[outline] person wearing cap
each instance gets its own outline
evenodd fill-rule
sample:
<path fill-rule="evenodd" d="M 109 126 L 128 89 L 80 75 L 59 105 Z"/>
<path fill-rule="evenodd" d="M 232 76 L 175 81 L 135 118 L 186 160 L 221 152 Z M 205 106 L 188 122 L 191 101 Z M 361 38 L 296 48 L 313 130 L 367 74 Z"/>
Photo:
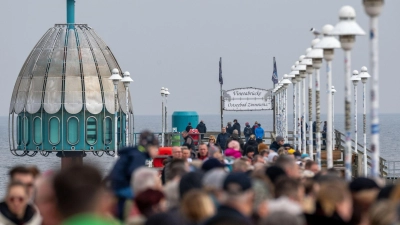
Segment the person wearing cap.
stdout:
<path fill-rule="evenodd" d="M 251 180 L 247 174 L 240 172 L 235 172 L 228 174 L 223 183 L 223 193 L 224 197 L 222 202 L 218 209 L 216 214 L 204 223 L 206 225 L 220 224 L 219 223 L 229 220 L 229 221 L 233 220 L 237 221 L 237 224 L 249 225 L 253 224 L 250 218 L 252 211 L 254 199 L 254 192 L 252 189 L 252 184 Z"/>
<path fill-rule="evenodd" d="M 353 202 L 353 207 L 354 213 L 351 222 L 354 224 L 367 224 L 370 211 L 371 207 L 375 202 L 379 192 L 381 190 L 377 183 L 373 180 L 368 178 L 362 177 L 358 177 L 353 180 L 349 185 L 349 189 L 351 193 Z"/>
<path fill-rule="evenodd" d="M 244 134 L 246 143 L 247 143 L 250 137 L 250 135 L 252 135 L 253 134 L 252 129 L 247 121 L 245 124 L 245 129 L 244 127 L 243 134 Z"/>
<path fill-rule="evenodd" d="M 258 124 L 257 128 L 255 130 L 256 139 L 257 143 L 261 143 L 263 142 L 264 134 L 265 134 L 264 130 L 261 126 L 261 124 Z"/>
<path fill-rule="evenodd" d="M 276 153 L 280 147 L 283 147 L 285 141 L 283 137 L 282 136 L 278 136 L 274 139 L 276 140 L 270 145 L 270 149 L 275 151 Z"/>
<path fill-rule="evenodd" d="M 150 161 L 157 156 L 158 152 L 159 143 L 157 138 L 149 131 L 143 131 L 139 138 L 139 144 L 136 146 L 123 148 L 118 151 L 119 157 L 117 161 L 111 171 L 109 175 L 109 179 L 111 184 L 111 188 L 115 195 L 118 200 L 118 208 L 117 217 L 123 220 L 123 210 L 126 200 L 134 198 L 134 194 L 131 189 L 130 185 L 131 177 L 134 171 L 138 168 L 142 166 L 149 166 Z"/>

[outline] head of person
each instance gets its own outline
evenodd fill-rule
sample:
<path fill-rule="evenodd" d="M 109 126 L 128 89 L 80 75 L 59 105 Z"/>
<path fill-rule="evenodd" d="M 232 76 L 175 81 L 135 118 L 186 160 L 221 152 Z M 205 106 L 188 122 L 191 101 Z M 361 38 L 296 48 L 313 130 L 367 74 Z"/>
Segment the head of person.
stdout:
<path fill-rule="evenodd" d="M 227 128 L 223 127 L 222 126 L 221 131 L 223 134 L 226 133 L 226 129 Z"/>
<path fill-rule="evenodd" d="M 279 146 L 283 146 L 285 141 L 283 137 L 281 136 L 277 136 L 276 139 L 276 141 Z"/>
<path fill-rule="evenodd" d="M 258 163 L 265 164 L 265 162 L 264 158 L 260 155 L 255 155 L 252 160 L 252 164 L 254 165 Z"/>
<path fill-rule="evenodd" d="M 191 190 L 197 189 L 201 189 L 202 187 L 202 183 L 203 173 L 201 172 L 190 172 L 182 176 L 181 180 L 179 182 L 179 196 L 181 200 L 184 198 L 187 193 Z"/>
<path fill-rule="evenodd" d="M 159 145 L 158 138 L 156 138 L 154 134 L 147 130 L 145 130 L 140 134 L 139 141 L 139 150 L 143 150 L 142 149 L 148 153 L 151 158 L 155 158 L 157 156 L 158 152 Z"/>
<path fill-rule="evenodd" d="M 307 162 L 306 160 L 305 166 L 305 170 L 308 170 L 314 173 L 315 174 L 317 174 L 320 170 L 318 163 L 317 163 L 314 161 L 308 160 Z"/>
<path fill-rule="evenodd" d="M 147 167 L 140 167 L 134 171 L 131 180 L 131 187 L 133 192 L 135 196 L 148 189 L 157 190 L 162 190 L 162 184 L 157 171 Z"/>
<path fill-rule="evenodd" d="M 353 201 L 354 209 L 359 211 L 362 214 L 366 214 L 369 212 L 370 208 L 375 202 L 379 192 L 381 190 L 380 188 L 374 180 L 368 178 L 362 177 L 357 177 L 359 178 L 355 178 L 351 183 L 350 181 L 349 187 L 352 197 Z"/>
<path fill-rule="evenodd" d="M 261 144 L 258 144 L 258 152 L 260 152 L 264 150 L 268 150 L 268 145 L 263 143 L 259 143 Z"/>
<path fill-rule="evenodd" d="M 214 135 L 210 135 L 209 138 L 209 143 L 211 144 L 215 144 L 216 142 L 216 137 Z"/>
<path fill-rule="evenodd" d="M 298 164 L 297 165 L 296 160 L 286 155 L 283 155 L 279 157 L 278 158 L 275 163 L 276 163 L 276 165 L 280 167 L 284 170 L 288 177 L 295 178 L 299 178 L 300 176 L 300 172 Z"/>
<path fill-rule="evenodd" d="M 277 152 L 279 156 L 280 155 L 284 155 L 288 153 L 286 152 L 284 147 L 280 147 Z"/>
<path fill-rule="evenodd" d="M 64 220 L 75 215 L 84 213 L 88 214 L 95 213 L 96 210 L 103 193 L 104 188 L 103 187 L 101 174 L 99 170 L 91 166 L 85 165 L 73 165 L 62 170 L 56 173 L 54 177 L 53 188 L 55 195 L 57 204 L 57 208 Z"/>
<path fill-rule="evenodd" d="M 228 144 L 228 148 L 232 149 L 237 150 L 239 151 L 240 149 L 240 145 L 238 141 L 234 140 L 230 141 Z"/>
<path fill-rule="evenodd" d="M 252 184 L 251 180 L 248 175 L 242 172 L 233 172 L 228 174 L 224 181 L 223 186 L 224 193 L 225 197 L 223 203 L 223 204 L 231 207 L 235 209 L 245 216 L 249 217 L 252 213 L 253 204 L 254 200 L 254 192 L 252 189 Z"/>
<path fill-rule="evenodd" d="M 12 168 L 9 173 L 10 181 L 13 182 L 17 182 L 21 183 L 25 185 L 28 191 L 29 197 L 30 198 L 32 197 L 34 190 L 34 183 L 35 179 L 33 174 L 32 172 L 29 168 L 22 166 L 15 166 L 17 167 Z"/>
<path fill-rule="evenodd" d="M 43 221 L 42 222 L 43 225 L 57 225 L 61 223 L 61 215 L 56 206 L 57 206 L 54 189 L 53 188 L 53 175 L 49 173 L 43 176 L 39 177 L 36 183 L 35 196 L 34 202 L 38 209 L 41 215 Z"/>
<path fill-rule="evenodd" d="M 188 126 L 191 126 L 191 122 L 190 123 L 189 121 Z"/>
<path fill-rule="evenodd" d="M 238 135 L 238 130 L 235 129 L 235 131 L 234 129 L 232 134 Z"/>
<path fill-rule="evenodd" d="M 198 149 L 199 155 L 203 157 L 208 156 L 208 148 L 206 144 L 205 143 L 201 143 L 199 146 L 199 151 Z"/>
<path fill-rule="evenodd" d="M 160 213 L 166 211 L 166 202 L 165 197 L 162 191 L 158 190 L 147 189 L 135 196 L 134 201 L 141 214 L 145 216 L 147 218 L 157 213 Z"/>
<path fill-rule="evenodd" d="M 249 138 L 249 140 L 256 140 L 256 138 L 254 134 L 251 134 Z"/>
<path fill-rule="evenodd" d="M 234 119 L 233 122 L 236 123 L 238 122 L 237 119 Z"/>
<path fill-rule="evenodd" d="M 246 121 L 245 125 L 246 127 L 250 126 L 248 121 L 247 123 Z"/>
<path fill-rule="evenodd" d="M 256 125 L 258 125 L 258 122 L 256 121 L 253 123 Z"/>
<path fill-rule="evenodd" d="M 233 162 L 232 167 L 232 171 L 235 172 L 247 172 L 249 169 L 250 164 L 248 160 L 246 159 L 240 158 L 238 159 L 237 159 Z"/>
<path fill-rule="evenodd" d="M 320 183 L 319 188 L 317 195 L 317 201 L 321 207 L 323 214 L 328 217 L 332 216 L 336 213 L 346 222 L 350 221 L 353 211 L 353 206 L 350 192 L 346 183 L 346 182 L 340 179 L 336 179 Z"/>
<path fill-rule="evenodd" d="M 255 153 L 255 150 L 253 146 L 248 146 L 246 149 L 246 156 L 252 159 Z"/>
<path fill-rule="evenodd" d="M 215 146 L 210 146 L 210 148 L 208 150 L 208 158 L 214 158 L 219 160 L 223 160 L 223 156 L 221 152 L 221 149 L 219 147 Z"/>
<path fill-rule="evenodd" d="M 182 159 L 174 159 L 167 165 L 169 168 L 169 170 L 170 172 L 166 174 L 166 181 L 178 180 L 185 174 L 189 172 L 189 168 L 188 163 L 186 160 Z"/>
<path fill-rule="evenodd" d="M 182 200 L 181 205 L 181 211 L 185 218 L 187 218 L 190 222 L 195 223 L 200 223 L 204 221 L 214 215 L 215 211 L 215 207 L 212 200 L 209 195 L 205 192 L 201 190 L 197 189 L 193 189 L 186 193 Z"/>
<path fill-rule="evenodd" d="M 182 151 L 181 147 L 175 146 L 173 147 L 172 148 L 172 157 L 175 158 L 181 159 L 182 157 Z"/>
<path fill-rule="evenodd" d="M 275 197 L 278 198 L 282 197 L 286 197 L 293 201 L 300 203 L 298 204 L 302 203 L 304 196 L 304 191 L 305 191 L 304 187 L 299 179 L 297 179 L 286 177 L 280 177 L 275 184 Z"/>
<path fill-rule="evenodd" d="M 183 138 L 187 137 L 188 136 L 188 132 L 185 130 L 186 131 L 182 131 L 181 134 Z"/>
<path fill-rule="evenodd" d="M 269 215 L 258 224 L 263 225 L 304 225 L 306 224 L 304 219 L 302 216 L 298 215 L 294 215 L 291 213 L 284 211 L 277 211 Z"/>
<path fill-rule="evenodd" d="M 399 212 L 399 205 L 392 201 L 386 200 L 381 200 L 374 204 L 371 208 L 368 214 L 368 218 L 369 224 L 374 225 L 387 225 L 398 224 L 399 218 L 400 217 Z"/>
<path fill-rule="evenodd" d="M 228 122 L 228 126 L 231 126 L 232 123 L 230 122 Z"/>
<path fill-rule="evenodd" d="M 188 148 L 187 146 L 183 146 L 181 147 L 182 151 L 182 159 L 186 160 L 191 157 L 191 152 Z"/>
<path fill-rule="evenodd" d="M 8 186 L 6 195 L 5 202 L 11 213 L 16 215 L 18 219 L 22 219 L 24 217 L 26 208 L 28 204 L 29 199 L 29 195 L 28 190 L 25 184 L 22 183 L 17 181 L 14 181 Z"/>

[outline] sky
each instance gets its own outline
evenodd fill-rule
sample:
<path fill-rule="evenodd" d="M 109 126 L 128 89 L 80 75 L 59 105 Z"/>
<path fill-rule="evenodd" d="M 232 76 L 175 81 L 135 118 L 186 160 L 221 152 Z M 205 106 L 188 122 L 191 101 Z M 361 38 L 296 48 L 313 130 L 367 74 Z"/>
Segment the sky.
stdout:
<path fill-rule="evenodd" d="M 291 67 L 311 44 L 314 37 L 309 31 L 312 26 L 321 31 L 323 25 L 328 24 L 335 25 L 338 21 L 338 11 L 344 5 L 349 4 L 354 7 L 357 15 L 356 20 L 364 30 L 368 32 L 369 18 L 364 11 L 361 0 L 304 0 L 300 1 L 286 0 L 201 0 L 76 0 L 76 23 L 85 23 L 92 27 L 109 46 L 124 71 L 129 71 L 134 81 L 130 86 L 135 115 L 160 115 L 161 102 L 160 87 L 169 87 L 168 112 L 187 110 L 196 111 L 200 114 L 219 114 L 218 60 L 222 56 L 224 85 L 224 90 L 242 87 L 272 88 L 271 78 L 273 69 L 272 58 L 276 56 L 279 78 L 290 71 Z M 3 29 L 0 35 L 2 46 L 0 53 L 0 66 L 4 80 L 0 84 L 1 103 L 5 106 L 0 108 L 0 115 L 7 115 L 12 92 L 19 72 L 26 58 L 34 46 L 44 33 L 55 24 L 66 22 L 66 0 L 49 0 L 27 1 L 3 0 L 0 9 L 0 22 Z M 380 113 L 400 113 L 398 84 L 400 83 L 400 77 L 397 73 L 400 45 L 400 29 L 398 25 L 400 0 L 386 0 L 382 14 L 379 18 L 380 72 Z M 344 113 L 344 55 L 342 49 L 337 49 L 333 63 L 333 84 L 337 91 L 335 98 L 335 113 Z M 358 36 L 352 52 L 352 69 L 360 70 L 363 65 L 369 67 L 369 40 L 367 36 Z M 326 114 L 326 72 L 321 69 L 321 112 Z M 359 112 L 362 112 L 362 86 L 359 85 Z M 291 86 L 288 95 L 293 95 Z M 289 107 L 293 103 L 289 99 Z"/>

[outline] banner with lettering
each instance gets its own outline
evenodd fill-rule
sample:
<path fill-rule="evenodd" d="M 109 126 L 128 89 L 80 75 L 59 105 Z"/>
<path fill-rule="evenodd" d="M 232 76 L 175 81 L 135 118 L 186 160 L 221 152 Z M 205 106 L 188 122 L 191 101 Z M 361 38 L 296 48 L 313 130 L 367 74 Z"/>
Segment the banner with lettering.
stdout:
<path fill-rule="evenodd" d="M 255 88 L 250 87 L 248 88 L 240 88 L 223 91 L 224 109 L 222 110 L 229 111 L 252 111 L 271 110 L 273 109 L 272 98 L 272 89 L 270 90 Z"/>

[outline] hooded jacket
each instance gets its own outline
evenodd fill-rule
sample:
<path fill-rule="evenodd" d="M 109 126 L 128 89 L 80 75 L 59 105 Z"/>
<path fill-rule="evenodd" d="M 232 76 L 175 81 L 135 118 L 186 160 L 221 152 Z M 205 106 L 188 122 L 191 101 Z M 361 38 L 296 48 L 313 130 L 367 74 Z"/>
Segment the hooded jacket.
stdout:
<path fill-rule="evenodd" d="M 263 139 L 264 135 L 264 129 L 260 126 L 255 129 L 255 133 L 256 139 Z"/>
<path fill-rule="evenodd" d="M 118 151 L 119 157 L 118 161 L 115 164 L 113 168 L 110 173 L 109 178 L 111 182 L 111 187 L 115 194 L 120 197 L 129 198 L 133 197 L 132 189 L 131 191 L 130 184 L 131 178 L 133 171 L 142 166 L 146 166 L 150 157 L 143 146 L 136 146 L 134 147 L 129 147 L 123 148 Z"/>
<path fill-rule="evenodd" d="M 37 225 L 41 224 L 42 220 L 42 219 L 37 210 L 32 206 L 28 204 L 26 208 L 24 217 L 21 219 L 17 218 L 16 215 L 11 212 L 5 202 L 1 202 L 3 203 L 0 203 L 0 224 L 11 225 L 18 225 L 22 224 L 27 225 Z"/>
<path fill-rule="evenodd" d="M 207 132 L 207 130 L 206 125 L 202 122 L 201 122 L 197 125 L 196 130 L 197 128 L 198 132 L 203 134 Z"/>

